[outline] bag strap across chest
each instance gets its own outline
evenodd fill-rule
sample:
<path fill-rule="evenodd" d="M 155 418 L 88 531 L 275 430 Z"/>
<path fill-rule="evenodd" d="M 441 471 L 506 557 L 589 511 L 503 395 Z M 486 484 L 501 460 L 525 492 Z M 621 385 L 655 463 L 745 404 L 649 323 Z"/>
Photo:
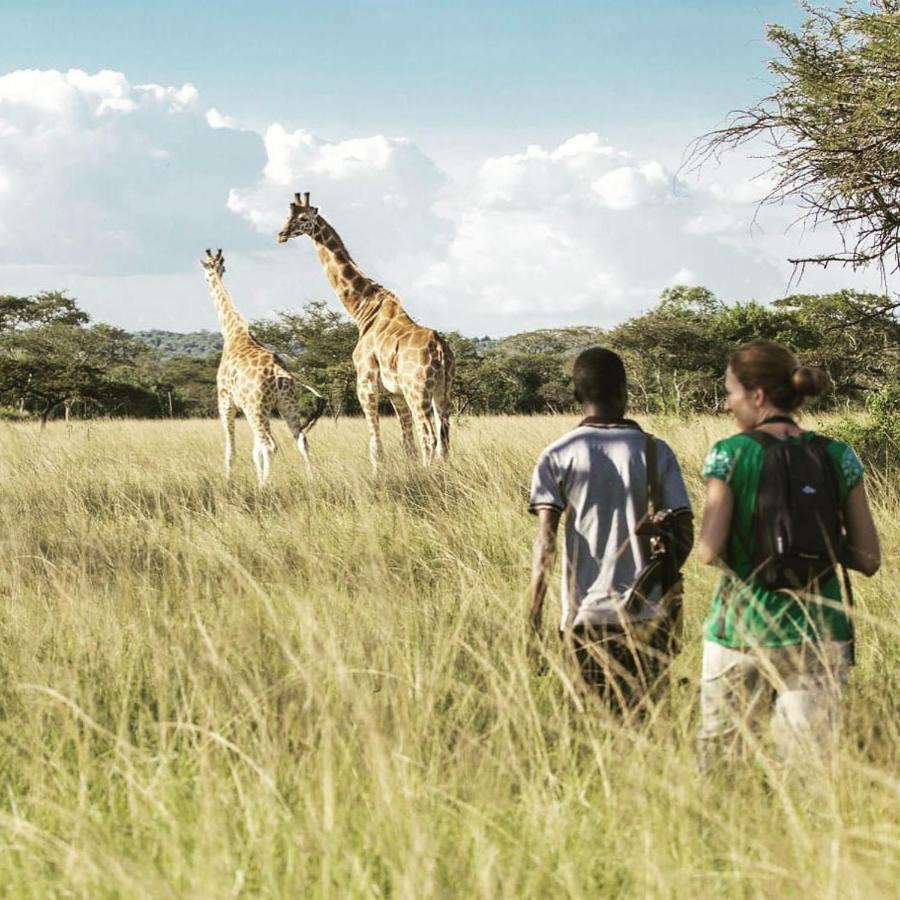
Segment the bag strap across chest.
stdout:
<path fill-rule="evenodd" d="M 657 442 L 653 434 L 645 433 L 645 450 L 647 497 L 647 515 L 651 516 L 658 512 L 661 506 L 661 493 L 659 480 Z"/>

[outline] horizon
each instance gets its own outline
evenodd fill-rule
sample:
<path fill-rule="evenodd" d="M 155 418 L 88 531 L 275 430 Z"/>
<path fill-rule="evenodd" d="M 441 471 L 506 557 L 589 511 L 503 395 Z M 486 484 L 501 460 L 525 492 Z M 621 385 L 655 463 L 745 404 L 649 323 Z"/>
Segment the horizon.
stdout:
<path fill-rule="evenodd" d="M 528 328 L 503 334 L 472 334 L 463 332 L 458 329 L 444 329 L 444 331 L 456 331 L 464 338 L 475 341 L 501 341 L 523 334 L 544 331 L 558 331 L 582 328 L 594 328 L 604 331 L 610 331 L 648 311 L 644 310 L 631 317 L 614 322 L 607 326 L 602 326 L 589 323 L 576 323 Z M 215 336 L 222 336 L 219 327 L 204 327 L 182 331 L 150 326 L 146 328 L 126 329 L 131 335 L 157 333 L 178 335 L 207 334 Z M 798 295 L 805 295 L 811 292 L 793 291 L 782 296 L 776 297 L 768 301 L 759 301 L 755 298 L 722 301 L 727 307 L 747 303 L 759 302 L 765 307 L 776 301 Z M 276 310 L 269 316 L 251 319 L 249 323 L 251 328 L 256 324 L 284 314 L 297 314 L 294 310 Z M 348 320 L 353 321 L 348 313 L 338 303 L 337 308 Z M 114 324 L 102 322 L 92 316 L 89 324 Z M 878 292 L 871 292 L 883 297 L 888 295 Z M 836 293 L 846 289 L 838 288 L 831 293 Z M 318 299 L 309 302 L 320 302 Z M 705 287 L 699 284 L 695 287 Z M 816 292 L 820 295 L 826 292 Z M 330 309 L 334 304 L 328 304 Z"/>

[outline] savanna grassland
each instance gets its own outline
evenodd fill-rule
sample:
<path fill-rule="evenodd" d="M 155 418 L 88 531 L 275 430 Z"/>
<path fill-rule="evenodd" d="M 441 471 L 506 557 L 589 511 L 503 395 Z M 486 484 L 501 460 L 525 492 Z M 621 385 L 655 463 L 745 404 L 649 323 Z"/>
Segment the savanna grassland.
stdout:
<path fill-rule="evenodd" d="M 452 462 L 427 473 L 396 463 L 372 478 L 362 421 L 320 422 L 309 436 L 316 472 L 308 479 L 282 425 L 270 488 L 256 489 L 246 426 L 239 421 L 237 478 L 229 487 L 222 478 L 220 427 L 214 421 L 120 422 L 0 426 L 0 773 L 0 892 L 13 897 L 496 897 L 893 897 L 900 879 L 900 613 L 897 600 L 900 481 L 871 473 L 869 485 L 884 545 L 883 570 L 870 582 L 857 577 L 859 661 L 847 693 L 842 748 L 834 769 L 803 781 L 779 769 L 766 747 L 732 770 L 701 777 L 694 759 L 701 622 L 715 576 L 691 559 L 687 568 L 687 648 L 677 663 L 678 684 L 641 726 L 625 727 L 580 700 L 547 622 L 548 673 L 536 675 L 526 652 L 525 606 L 533 523 L 525 511 L 528 480 L 537 451 L 574 422 L 573 418 L 465 419 L 455 425 Z M 700 464 L 708 444 L 731 427 L 725 419 L 649 420 L 681 456 L 692 498 L 700 507 Z M 386 422 L 388 454 L 400 456 L 396 423 Z"/>

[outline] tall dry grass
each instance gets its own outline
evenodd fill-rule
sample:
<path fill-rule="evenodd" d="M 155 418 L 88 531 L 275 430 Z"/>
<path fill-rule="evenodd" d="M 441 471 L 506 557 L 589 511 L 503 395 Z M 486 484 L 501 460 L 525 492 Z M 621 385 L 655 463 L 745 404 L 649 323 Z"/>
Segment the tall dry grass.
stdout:
<path fill-rule="evenodd" d="M 539 448 L 571 426 L 572 419 L 466 419 L 455 428 L 452 463 L 427 473 L 395 463 L 375 479 L 369 474 L 362 422 L 320 423 L 310 435 L 316 473 L 308 480 L 283 431 L 270 488 L 255 489 L 246 428 L 238 423 L 239 461 L 233 485 L 223 483 L 220 432 L 216 422 L 112 422 L 0 428 L 0 772 L 0 887 L 13 897 L 459 896 L 894 897 L 900 878 L 900 725 L 897 582 L 898 482 L 872 477 L 874 504 L 885 547 L 885 568 L 872 581 L 857 580 L 861 658 L 846 696 L 842 751 L 833 771 L 803 781 L 780 770 L 765 748 L 746 764 L 702 778 L 693 755 L 700 648 L 699 629 L 715 576 L 692 561 L 687 567 L 689 640 L 675 672 L 682 679 L 642 726 L 624 727 L 578 698 L 558 647 L 549 642 L 550 673 L 535 676 L 525 655 L 525 598 L 533 524 L 525 512 L 529 475 Z M 692 497 L 699 508 L 701 458 L 727 420 L 651 421 L 681 457 Z M 396 426 L 387 422 L 388 454 L 400 457 Z"/>

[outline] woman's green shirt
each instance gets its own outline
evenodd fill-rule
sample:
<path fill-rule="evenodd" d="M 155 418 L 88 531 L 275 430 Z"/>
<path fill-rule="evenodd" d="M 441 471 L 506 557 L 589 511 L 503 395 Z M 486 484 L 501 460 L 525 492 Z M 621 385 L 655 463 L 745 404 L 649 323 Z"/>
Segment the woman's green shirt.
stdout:
<path fill-rule="evenodd" d="M 704 639 L 732 648 L 787 646 L 805 641 L 848 641 L 851 636 L 851 626 L 842 600 L 839 580 L 836 574 L 821 584 L 816 595 L 766 590 L 751 579 L 752 565 L 753 518 L 764 454 L 763 447 L 747 434 L 738 434 L 715 443 L 707 456 L 703 469 L 703 477 L 720 479 L 728 484 L 733 494 L 734 506 L 725 558 L 733 574 L 722 575 L 704 626 Z M 828 444 L 827 451 L 835 466 L 842 506 L 850 489 L 863 479 L 864 470 L 852 447 L 834 439 Z M 814 432 L 807 432 L 788 441 L 805 442 L 812 438 Z"/>

